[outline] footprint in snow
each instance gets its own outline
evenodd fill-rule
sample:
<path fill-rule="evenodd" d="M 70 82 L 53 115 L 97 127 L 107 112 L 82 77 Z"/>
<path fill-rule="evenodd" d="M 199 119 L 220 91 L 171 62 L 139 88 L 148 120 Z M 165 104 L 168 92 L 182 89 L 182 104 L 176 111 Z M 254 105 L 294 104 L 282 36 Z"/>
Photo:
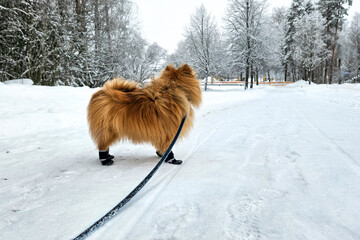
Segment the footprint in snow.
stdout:
<path fill-rule="evenodd" d="M 164 207 L 160 210 L 161 216 L 160 220 L 156 223 L 156 239 L 176 239 L 176 235 L 182 236 L 182 234 L 187 232 L 187 227 L 191 226 L 197 219 L 199 215 L 199 206 L 193 203 L 186 203 L 184 204 L 171 204 Z"/>
<path fill-rule="evenodd" d="M 243 196 L 237 196 L 228 207 L 227 211 L 228 215 L 229 222 L 227 225 L 226 235 L 227 239 L 245 239 L 247 240 L 260 239 L 261 233 L 258 225 L 259 219 L 262 213 L 262 205 L 263 201 L 260 199 L 255 199 L 248 195 Z"/>

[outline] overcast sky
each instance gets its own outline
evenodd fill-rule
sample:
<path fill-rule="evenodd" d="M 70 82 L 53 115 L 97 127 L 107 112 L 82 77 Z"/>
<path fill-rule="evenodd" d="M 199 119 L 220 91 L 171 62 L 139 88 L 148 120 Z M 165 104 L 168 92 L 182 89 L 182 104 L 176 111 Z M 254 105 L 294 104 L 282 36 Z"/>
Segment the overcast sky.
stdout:
<path fill-rule="evenodd" d="M 190 15 L 194 13 L 195 9 L 203 3 L 205 7 L 216 19 L 220 25 L 228 2 L 227 0 L 148 0 L 133 0 L 138 6 L 137 12 L 143 35 L 150 43 L 156 42 L 171 53 L 175 50 L 178 42 L 183 39 L 183 35 L 185 28 L 189 23 Z M 292 0 L 268 0 L 269 8 L 285 6 L 290 7 Z M 355 10 L 360 11 L 360 0 L 353 0 L 353 5 L 350 10 L 351 15 Z"/>

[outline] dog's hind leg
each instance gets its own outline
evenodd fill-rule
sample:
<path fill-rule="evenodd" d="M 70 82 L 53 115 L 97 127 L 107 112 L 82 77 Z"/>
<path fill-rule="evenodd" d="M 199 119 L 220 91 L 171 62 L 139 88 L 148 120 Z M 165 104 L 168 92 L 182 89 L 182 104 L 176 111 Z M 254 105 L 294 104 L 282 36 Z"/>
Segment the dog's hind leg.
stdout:
<path fill-rule="evenodd" d="M 160 157 L 162 157 L 163 153 L 164 154 L 170 143 L 170 140 L 168 144 L 167 140 L 166 142 L 158 142 L 154 144 L 153 144 L 156 149 L 156 154 Z"/>
<path fill-rule="evenodd" d="M 112 160 L 114 157 L 114 156 L 109 154 L 109 149 L 107 150 L 99 150 L 99 159 L 102 164 L 102 165 L 107 166 L 112 165 L 114 161 Z"/>
<path fill-rule="evenodd" d="M 158 144 L 160 145 L 155 146 L 157 150 L 156 149 L 156 154 L 160 157 L 162 157 L 166 150 L 170 144 L 170 141 L 169 141 L 162 144 Z M 179 160 L 175 159 L 174 155 L 175 154 L 171 151 L 165 160 L 166 163 L 174 164 L 176 165 L 180 165 L 182 162 L 182 160 Z M 162 150 L 159 150 L 160 149 Z"/>
<path fill-rule="evenodd" d="M 113 144 L 116 140 L 116 135 L 112 133 L 110 132 L 112 131 L 103 131 L 97 139 L 98 139 L 99 159 L 101 161 L 102 165 L 108 166 L 113 164 L 114 161 L 112 160 L 114 157 L 114 156 L 109 154 L 109 146 Z"/>
<path fill-rule="evenodd" d="M 101 129 L 103 130 L 99 131 L 96 137 L 96 139 L 97 145 L 99 150 L 106 150 L 116 141 L 117 135 L 114 133 L 109 129 Z"/>

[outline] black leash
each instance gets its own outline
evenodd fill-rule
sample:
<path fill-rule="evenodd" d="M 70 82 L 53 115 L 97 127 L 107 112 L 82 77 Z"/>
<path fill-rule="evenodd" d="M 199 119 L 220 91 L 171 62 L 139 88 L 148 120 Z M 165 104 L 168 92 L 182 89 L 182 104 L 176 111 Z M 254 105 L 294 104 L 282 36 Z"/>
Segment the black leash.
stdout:
<path fill-rule="evenodd" d="M 72 240 L 78 240 L 86 238 L 88 236 L 107 222 L 114 216 L 119 212 L 119 210 L 127 204 L 144 186 L 151 178 L 156 172 L 167 157 L 171 151 L 180 134 L 186 119 L 186 115 L 182 120 L 178 129 L 173 139 L 165 153 L 164 153 L 162 157 L 157 164 L 147 176 L 143 179 L 141 183 L 137 186 L 120 202 L 101 218 L 89 227 L 76 237 Z"/>

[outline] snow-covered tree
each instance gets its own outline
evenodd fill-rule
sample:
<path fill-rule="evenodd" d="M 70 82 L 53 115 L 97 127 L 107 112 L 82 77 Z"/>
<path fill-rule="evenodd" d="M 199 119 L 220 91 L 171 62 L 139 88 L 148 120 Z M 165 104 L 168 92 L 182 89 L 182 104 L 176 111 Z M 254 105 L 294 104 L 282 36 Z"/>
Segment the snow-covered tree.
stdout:
<path fill-rule="evenodd" d="M 159 73 L 161 69 L 164 59 L 165 61 L 166 51 L 156 43 L 148 45 L 145 40 L 138 39 L 138 41 L 133 41 L 134 47 L 126 52 L 130 55 L 127 56 L 128 60 L 126 72 L 127 76 L 132 79 L 137 81 L 142 82 L 151 76 L 151 74 Z M 138 44 L 142 44 L 141 48 Z"/>
<path fill-rule="evenodd" d="M 284 77 L 286 82 L 290 75 L 294 82 L 298 75 L 297 70 L 297 64 L 294 59 L 296 43 L 295 44 L 294 36 L 296 32 L 295 24 L 297 20 L 301 18 L 305 12 L 305 8 L 304 1 L 300 0 L 293 0 L 287 16 L 286 31 L 283 48 L 284 58 L 283 62 L 284 66 Z"/>
<path fill-rule="evenodd" d="M 24 1 L 9 1 L 1 0 L 0 3 L 0 65 L 0 81 L 2 81 L 14 78 L 28 77 L 28 73 L 29 71 L 28 66 L 30 59 L 28 48 L 32 43 L 41 41 L 35 31 L 36 30 L 34 25 L 39 19 L 38 11 L 39 7 L 36 2 Z"/>
<path fill-rule="evenodd" d="M 249 77 L 253 78 L 254 67 L 259 63 L 258 49 L 263 45 L 260 37 L 263 23 L 265 19 L 264 15 L 266 7 L 266 2 L 259 0 L 230 0 L 226 11 L 226 15 L 225 19 L 226 23 L 226 29 L 227 41 L 229 45 L 229 53 L 232 58 L 232 65 L 238 72 L 245 68 L 245 88 L 247 88 Z"/>
<path fill-rule="evenodd" d="M 30 78 L 37 84 L 47 85 L 98 86 L 113 76 L 133 77 L 137 80 L 141 80 L 146 72 L 134 74 L 134 59 L 141 59 L 137 64 L 156 64 L 159 58 L 154 56 L 152 50 L 155 46 L 149 45 L 141 36 L 138 30 L 134 10 L 134 4 L 128 0 L 108 0 L 104 1 L 96 0 L 18 0 L 11 1 L 0 0 L 0 81 L 17 78 Z M 158 53 L 163 55 L 163 51 L 158 48 Z"/>
<path fill-rule="evenodd" d="M 129 69 L 132 68 L 132 60 L 129 58 L 135 58 L 134 54 L 140 53 L 145 44 L 138 31 L 135 19 L 133 3 L 127 0 L 122 0 L 118 1 L 112 0 L 101 1 L 97 0 L 93 0 L 93 5 L 91 17 L 92 27 L 93 31 L 90 32 L 91 36 L 91 44 L 93 64 L 93 73 L 94 85 L 100 85 L 105 81 L 116 76 L 127 77 L 133 77 Z"/>
<path fill-rule="evenodd" d="M 352 79 L 359 82 L 360 80 L 360 13 L 355 13 L 354 17 L 351 20 L 350 26 L 342 33 L 341 44 L 343 47 L 342 55 L 343 61 L 343 67 L 348 79 Z"/>
<path fill-rule="evenodd" d="M 212 75 L 221 73 L 221 67 L 220 69 L 222 51 L 221 44 L 221 37 L 214 18 L 206 9 L 202 4 L 191 16 L 189 25 L 184 33 L 185 40 L 179 43 L 176 52 L 169 58 L 177 64 L 181 64 L 181 62 L 186 62 L 193 66 L 193 67 L 197 72 L 199 78 L 203 78 Z"/>
<path fill-rule="evenodd" d="M 271 77 L 273 74 L 280 78 L 282 77 L 283 70 L 282 65 L 283 61 L 282 42 L 285 37 L 286 13 L 286 9 L 283 7 L 273 9 L 273 13 L 270 17 L 266 17 L 267 20 L 264 22 L 260 36 L 261 42 L 261 46 L 258 50 L 258 58 L 260 63 L 257 67 L 266 77 L 270 81 Z"/>
<path fill-rule="evenodd" d="M 178 42 L 177 47 L 174 53 L 170 54 L 167 58 L 167 62 L 173 63 L 176 66 L 180 66 L 182 63 L 187 62 L 190 60 L 188 59 L 192 59 L 191 53 L 189 51 L 185 42 L 185 40 L 182 40 Z"/>
<path fill-rule="evenodd" d="M 299 63 L 299 70 L 302 70 L 302 79 L 306 80 L 310 79 L 314 82 L 314 72 L 316 68 L 323 62 L 325 50 L 325 44 L 322 37 L 321 31 L 323 28 L 325 22 L 321 14 L 313 9 L 309 8 L 303 16 L 294 23 L 295 33 L 293 37 L 295 45 L 294 54 L 294 58 L 297 63 Z"/>

